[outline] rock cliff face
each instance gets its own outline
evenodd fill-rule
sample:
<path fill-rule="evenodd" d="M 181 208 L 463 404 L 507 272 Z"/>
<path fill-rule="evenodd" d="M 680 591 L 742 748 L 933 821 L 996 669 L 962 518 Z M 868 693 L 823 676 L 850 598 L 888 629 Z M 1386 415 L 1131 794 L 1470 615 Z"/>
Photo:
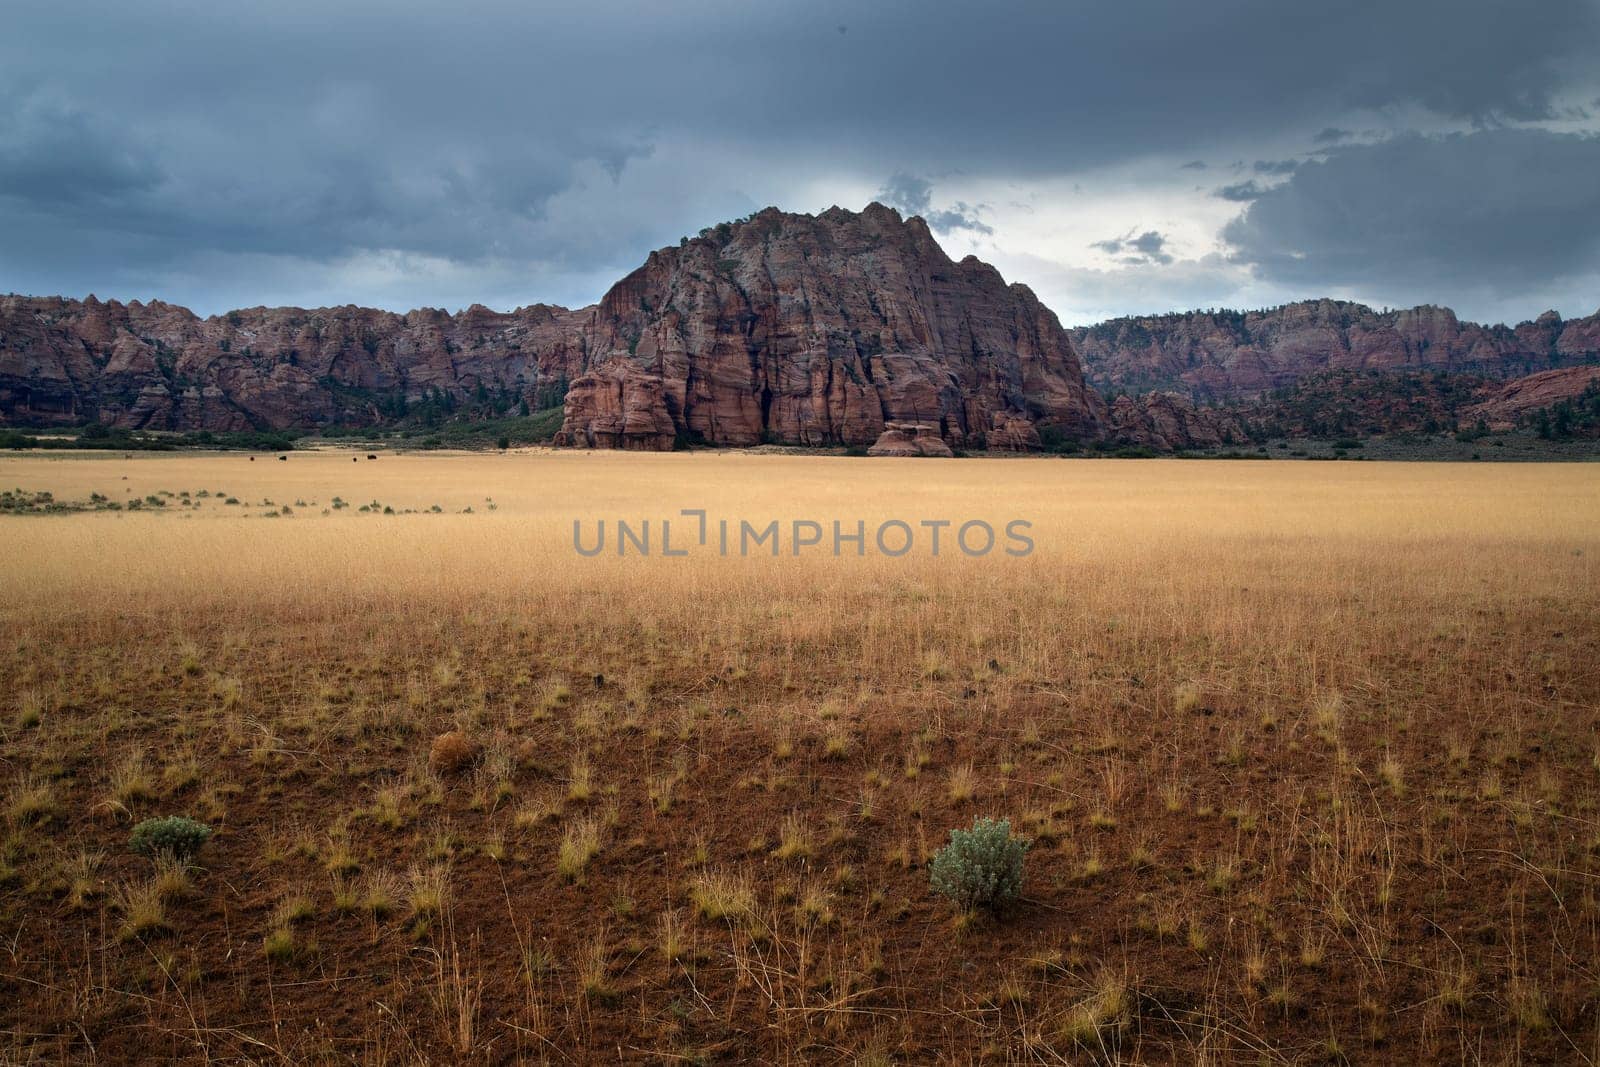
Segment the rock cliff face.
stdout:
<path fill-rule="evenodd" d="M 540 305 L 502 315 L 477 305 L 454 316 L 432 309 L 402 315 L 350 306 L 324 309 L 250 308 L 207 319 L 170 304 L 0 296 L 0 421 L 40 424 L 97 421 L 125 428 L 215 431 L 307 427 L 335 422 L 372 423 L 393 415 L 402 405 L 438 391 L 463 398 L 481 391 L 527 398 L 575 376 L 581 364 L 581 313 Z"/>
<path fill-rule="evenodd" d="M 1114 320 L 1071 331 L 1089 379 L 1097 388 L 1139 393 L 1151 390 L 1175 391 L 1202 401 L 1235 401 L 1292 385 L 1299 379 L 1329 371 L 1432 371 L 1509 378 L 1600 358 L 1600 314 L 1565 322 L 1553 311 L 1513 328 L 1461 322 L 1450 309 L 1428 306 L 1384 313 L 1350 302 L 1318 299 L 1258 312 L 1195 312 Z"/>
<path fill-rule="evenodd" d="M 809 445 L 873 443 L 891 422 L 929 424 L 951 446 L 983 446 L 992 428 L 1008 443 L 1026 439 L 1013 422 L 1057 426 L 1077 436 L 1095 436 L 1101 421 L 1097 399 L 1086 391 L 1077 357 L 1057 318 L 1023 285 L 1006 285 L 996 270 L 972 257 L 954 263 L 943 253 L 920 218 L 904 220 L 894 211 L 875 203 L 859 214 L 835 208 L 814 217 L 765 210 L 739 223 L 711 229 L 675 248 L 663 249 L 609 291 L 595 310 L 586 332 L 587 373 L 572 383 L 561 440 L 572 444 L 655 449 L 673 434 L 689 440 L 742 446 L 771 441 Z"/>

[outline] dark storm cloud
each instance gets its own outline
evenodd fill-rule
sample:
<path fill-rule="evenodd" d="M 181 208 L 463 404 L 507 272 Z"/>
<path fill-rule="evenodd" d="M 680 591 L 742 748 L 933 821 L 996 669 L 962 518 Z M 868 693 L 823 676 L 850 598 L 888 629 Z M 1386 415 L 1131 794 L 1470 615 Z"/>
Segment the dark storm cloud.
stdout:
<path fill-rule="evenodd" d="M 42 206 L 76 210 L 101 202 L 118 202 L 146 193 L 163 179 L 147 148 L 125 140 L 117 129 L 108 129 L 83 112 L 34 101 L 20 102 L 0 100 L 0 196 Z"/>
<path fill-rule="evenodd" d="M 0 289 L 80 291 L 110 263 L 120 284 L 221 276 L 208 262 L 263 255 L 322 265 L 382 250 L 500 271 L 507 290 L 521 277 L 584 277 L 637 263 L 647 249 L 717 220 L 849 177 L 956 173 L 1001 181 L 1056 177 L 1148 158 L 1258 152 L 1361 111 L 1415 114 L 1440 122 L 1489 125 L 1555 115 L 1565 101 L 1594 95 L 1593 43 L 1600 31 L 1595 0 L 1545 0 L 1536 11 L 1494 0 L 1368 0 L 1298 9 L 1290 20 L 1276 0 L 1143 0 L 1115 5 L 1001 2 L 978 9 L 950 0 L 899 0 L 864 6 L 845 0 L 541 3 L 495 0 L 449 5 L 408 0 L 95 3 L 13 4 L 0 39 L 0 248 Z M 988 232 L 972 205 L 941 201 L 928 188 L 922 211 L 936 230 Z M 201 282 L 166 296 L 201 302 L 224 298 Z"/>
<path fill-rule="evenodd" d="M 1152 263 L 1165 265 L 1173 262 L 1174 257 L 1164 250 L 1169 239 L 1158 231 L 1151 230 L 1140 233 L 1132 231 L 1121 237 L 1095 242 L 1090 246 L 1112 255 L 1122 256 L 1124 262 L 1131 265 Z"/>
<path fill-rule="evenodd" d="M 1406 299 L 1451 300 L 1456 293 L 1529 295 L 1560 288 L 1563 278 L 1595 278 L 1600 268 L 1600 138 L 1530 129 L 1492 129 L 1448 136 L 1403 135 L 1377 144 L 1337 148 L 1323 161 L 1304 164 L 1284 183 L 1257 193 L 1247 209 L 1223 231 L 1238 258 L 1272 281 L 1409 294 Z M 1600 303 L 1600 289 L 1588 297 L 1589 308 Z"/>

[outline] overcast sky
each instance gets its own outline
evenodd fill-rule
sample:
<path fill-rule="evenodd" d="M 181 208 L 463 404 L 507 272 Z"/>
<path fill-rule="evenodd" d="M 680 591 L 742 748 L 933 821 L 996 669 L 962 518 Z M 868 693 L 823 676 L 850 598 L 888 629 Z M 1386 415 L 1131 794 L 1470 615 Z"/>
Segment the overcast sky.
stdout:
<path fill-rule="evenodd" d="M 1036 3 L 725 0 L 416 3 L 411 0 L 146 0 L 103 5 L 60 0 L 11 0 L 0 36 L 0 292 L 174 300 L 206 314 L 253 304 L 440 306 L 590 303 L 653 248 L 769 204 L 803 212 L 882 201 L 926 217 L 952 256 L 973 252 L 1034 289 L 1070 325 L 1122 314 L 1214 306 L 1251 307 L 1328 294 L 1383 305 L 1446 303 L 1468 318 L 1515 322 L 1552 307 L 1571 318 L 1600 310 L 1600 0 L 1349 0 L 1320 4 L 1261 0 L 1058 0 Z"/>

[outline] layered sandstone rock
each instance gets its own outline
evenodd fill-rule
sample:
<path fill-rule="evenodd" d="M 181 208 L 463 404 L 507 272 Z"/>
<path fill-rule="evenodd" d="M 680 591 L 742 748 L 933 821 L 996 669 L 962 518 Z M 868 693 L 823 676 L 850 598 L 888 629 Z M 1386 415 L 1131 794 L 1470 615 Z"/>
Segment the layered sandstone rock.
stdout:
<path fill-rule="evenodd" d="M 628 361 L 615 361 L 577 379 L 566 397 L 567 415 L 554 443 L 560 445 L 594 448 L 658 451 L 674 448 L 676 430 L 666 408 L 664 384 L 660 376 L 646 371 Z"/>
<path fill-rule="evenodd" d="M 931 456 L 948 458 L 953 457 L 953 451 L 939 434 L 937 428 L 931 424 L 893 422 L 886 425 L 883 432 L 868 450 L 870 456 L 905 457 Z"/>
<path fill-rule="evenodd" d="M 1344 301 L 1316 300 L 1255 312 L 1197 312 L 1118 319 L 1071 331 L 1089 380 L 1097 386 L 1130 392 L 1175 391 L 1199 400 L 1239 400 L 1289 386 L 1303 378 L 1330 371 L 1433 371 L 1510 378 L 1545 369 L 1589 361 L 1600 355 L 1600 314 L 1564 323 L 1554 311 L 1514 328 L 1463 322 L 1448 308 L 1428 306 L 1385 312 Z"/>
<path fill-rule="evenodd" d="M 767 210 L 656 253 L 603 297 L 586 332 L 586 374 L 575 382 L 566 409 L 564 439 L 605 444 L 617 422 L 651 428 L 638 437 L 623 431 L 620 442 L 643 442 L 668 423 L 681 439 L 740 446 L 770 441 L 808 445 L 875 443 L 890 422 L 927 423 L 948 445 L 981 447 L 996 424 L 1007 442 L 1027 439 L 1014 423 L 1059 425 L 1080 436 L 1098 432 L 1098 416 L 1071 344 L 1057 320 L 1023 285 L 1007 285 L 995 269 L 971 257 L 954 263 L 941 251 L 924 222 L 875 203 L 859 214 L 835 208 L 814 217 Z M 660 391 L 601 387 L 605 381 L 660 381 Z"/>
<path fill-rule="evenodd" d="M 993 415 L 991 424 L 985 435 L 985 444 L 988 450 L 1003 452 L 1035 452 L 1041 449 L 1041 439 L 1036 427 L 1029 419 L 998 412 Z"/>
<path fill-rule="evenodd" d="M 394 415 L 406 404 L 440 394 L 462 400 L 484 395 L 528 401 L 560 388 L 580 370 L 583 313 L 539 305 L 501 314 L 476 305 L 456 315 L 425 309 L 403 315 L 351 306 L 319 309 L 252 308 L 204 319 L 171 304 L 0 296 L 0 420 L 36 424 L 96 421 L 127 428 L 215 431 L 319 426 L 333 422 L 372 423 Z"/>

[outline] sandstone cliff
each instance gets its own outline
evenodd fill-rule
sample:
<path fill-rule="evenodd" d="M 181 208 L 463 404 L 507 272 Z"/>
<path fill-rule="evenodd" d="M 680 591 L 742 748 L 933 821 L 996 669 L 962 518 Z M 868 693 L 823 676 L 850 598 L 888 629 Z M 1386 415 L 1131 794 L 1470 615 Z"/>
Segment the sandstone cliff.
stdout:
<path fill-rule="evenodd" d="M 1054 426 L 1079 437 L 1097 435 L 1101 419 L 1096 397 L 1086 392 L 1077 356 L 1057 319 L 1024 285 L 1007 285 L 996 270 L 972 257 L 957 263 L 945 256 L 920 217 L 904 220 L 893 210 L 875 203 L 859 214 L 835 208 L 814 217 L 769 210 L 658 252 L 606 294 L 592 315 L 585 337 L 586 370 L 569 394 L 561 441 L 602 447 L 660 448 L 672 438 L 745 446 L 768 440 L 805 445 L 872 444 L 890 422 L 929 424 L 953 446 L 984 446 L 992 429 L 1003 448 L 1028 437 L 1014 422 Z"/>
<path fill-rule="evenodd" d="M 100 421 L 117 427 L 180 430 L 272 429 L 380 421 L 435 391 L 461 398 L 483 393 L 525 399 L 570 379 L 581 365 L 581 312 L 539 305 L 502 315 L 477 305 L 453 316 L 437 310 L 417 310 L 403 315 L 351 306 L 319 309 L 249 308 L 206 319 L 170 304 L 0 296 L 0 421 L 36 424 Z"/>
<path fill-rule="evenodd" d="M 1118 319 L 1071 331 L 1088 378 L 1097 388 L 1135 393 L 1157 390 L 1178 392 L 1201 401 L 1233 401 L 1288 387 L 1304 377 L 1332 371 L 1429 371 L 1506 378 L 1600 359 L 1600 314 L 1565 322 L 1553 311 L 1513 328 L 1462 322 L 1450 309 L 1428 306 L 1385 312 L 1344 301 L 1316 300 L 1255 312 L 1196 312 Z"/>

